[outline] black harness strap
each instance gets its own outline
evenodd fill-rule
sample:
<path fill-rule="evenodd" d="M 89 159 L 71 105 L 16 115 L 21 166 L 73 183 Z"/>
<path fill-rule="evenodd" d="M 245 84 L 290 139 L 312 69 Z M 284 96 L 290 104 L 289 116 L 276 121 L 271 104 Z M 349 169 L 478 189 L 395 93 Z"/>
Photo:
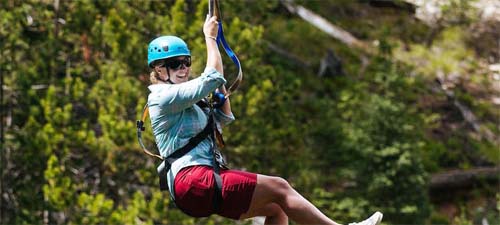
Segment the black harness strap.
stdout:
<path fill-rule="evenodd" d="M 157 170 L 159 175 L 160 190 L 168 190 L 168 184 L 167 180 L 168 172 L 175 161 L 183 156 L 196 147 L 199 143 L 205 139 L 210 136 L 214 140 L 214 145 L 211 150 L 213 154 L 213 172 L 215 183 L 214 187 L 213 208 L 215 214 L 220 211 L 222 200 L 222 179 L 220 175 L 220 168 L 221 164 L 219 161 L 223 162 L 221 154 L 216 150 L 215 136 L 216 126 L 213 112 L 210 111 L 207 124 L 205 128 L 195 136 L 191 138 L 187 144 L 170 155 L 161 163 Z M 206 102 L 201 101 L 197 103 L 200 107 L 204 108 L 204 103 Z M 174 195 L 175 194 L 170 193 L 173 199 Z"/>
<path fill-rule="evenodd" d="M 213 128 L 213 119 L 211 116 L 205 128 L 199 133 L 195 137 L 191 138 L 187 144 L 181 148 L 177 150 L 166 158 L 165 159 L 160 167 L 158 167 L 158 172 L 160 176 L 160 190 L 168 190 L 167 179 L 167 172 L 170 170 L 172 163 L 186 154 L 195 147 L 202 141 L 208 137 L 211 133 Z"/>
<path fill-rule="evenodd" d="M 221 163 L 223 167 L 224 165 L 225 167 L 224 162 L 222 159 L 222 155 L 217 151 L 216 147 L 215 132 L 217 132 L 216 124 L 212 122 L 212 138 L 214 142 L 214 147 L 212 148 L 213 158 L 213 163 L 214 165 L 213 172 L 215 183 L 214 189 L 213 204 L 213 209 L 215 213 L 218 213 L 220 210 L 222 202 L 222 179 L 220 175 L 220 169 Z M 211 111 L 209 118 L 210 116 L 212 119 L 210 120 L 214 121 L 214 115 Z"/>
<path fill-rule="evenodd" d="M 214 174 L 213 172 L 215 182 L 216 184 L 214 187 L 213 207 L 214 213 L 216 213 L 220 212 L 220 210 L 222 202 L 222 179 L 219 173 L 219 167 L 216 165 L 214 169 Z"/>

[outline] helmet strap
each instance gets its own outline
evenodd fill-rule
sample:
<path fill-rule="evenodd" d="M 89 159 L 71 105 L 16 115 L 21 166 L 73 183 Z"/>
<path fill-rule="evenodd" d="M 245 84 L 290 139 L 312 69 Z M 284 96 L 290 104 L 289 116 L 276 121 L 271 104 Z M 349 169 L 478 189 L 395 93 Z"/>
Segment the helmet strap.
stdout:
<path fill-rule="evenodd" d="M 157 74 L 156 79 L 157 79 L 165 83 L 175 84 L 174 81 L 173 83 L 171 79 L 170 81 L 170 74 L 168 68 L 166 68 L 167 72 L 168 78 L 165 80 L 160 77 L 158 72 L 155 73 Z"/>
<path fill-rule="evenodd" d="M 158 76 L 155 78 L 165 83 L 172 83 L 170 80 L 170 79 L 165 80 Z"/>
<path fill-rule="evenodd" d="M 170 69 L 166 68 L 168 77 L 167 82 L 171 84 L 175 84 L 175 83 L 171 81 L 170 76 L 169 70 Z"/>

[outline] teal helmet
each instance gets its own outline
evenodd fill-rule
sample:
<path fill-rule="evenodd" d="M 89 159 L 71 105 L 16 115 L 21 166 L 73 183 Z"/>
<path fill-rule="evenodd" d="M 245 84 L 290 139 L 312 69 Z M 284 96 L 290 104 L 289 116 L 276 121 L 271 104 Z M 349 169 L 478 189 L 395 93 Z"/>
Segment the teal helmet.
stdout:
<path fill-rule="evenodd" d="M 181 38 L 174 36 L 162 36 L 155 39 L 149 43 L 148 50 L 148 66 L 152 68 L 152 63 L 157 60 L 165 59 L 178 56 L 191 56 L 190 51 L 187 45 Z"/>

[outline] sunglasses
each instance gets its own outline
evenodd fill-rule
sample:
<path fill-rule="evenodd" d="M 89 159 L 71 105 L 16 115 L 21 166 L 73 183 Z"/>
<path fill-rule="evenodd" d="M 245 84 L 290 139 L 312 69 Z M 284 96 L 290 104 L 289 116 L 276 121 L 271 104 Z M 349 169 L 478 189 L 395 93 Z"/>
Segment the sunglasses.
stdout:
<path fill-rule="evenodd" d="M 182 68 L 182 64 L 183 65 L 186 67 L 190 67 L 191 65 L 191 59 L 190 57 L 186 57 L 182 59 L 171 59 L 165 60 L 162 66 L 175 70 L 178 70 Z"/>

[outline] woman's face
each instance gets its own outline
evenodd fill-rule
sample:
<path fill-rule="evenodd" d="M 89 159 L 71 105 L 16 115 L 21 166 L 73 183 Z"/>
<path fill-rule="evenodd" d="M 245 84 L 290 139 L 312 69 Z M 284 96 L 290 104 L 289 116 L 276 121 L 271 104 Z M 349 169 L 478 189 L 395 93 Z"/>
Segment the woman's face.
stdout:
<path fill-rule="evenodd" d="M 165 67 L 161 67 L 160 70 L 160 76 L 162 76 L 165 80 L 169 79 L 175 84 L 176 84 L 188 81 L 190 71 L 191 61 L 190 57 L 186 56 L 178 56 L 167 60 Z"/>

